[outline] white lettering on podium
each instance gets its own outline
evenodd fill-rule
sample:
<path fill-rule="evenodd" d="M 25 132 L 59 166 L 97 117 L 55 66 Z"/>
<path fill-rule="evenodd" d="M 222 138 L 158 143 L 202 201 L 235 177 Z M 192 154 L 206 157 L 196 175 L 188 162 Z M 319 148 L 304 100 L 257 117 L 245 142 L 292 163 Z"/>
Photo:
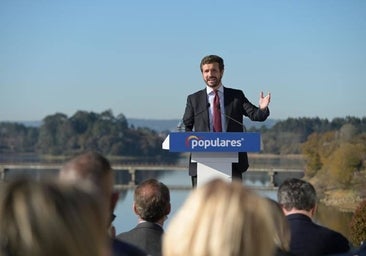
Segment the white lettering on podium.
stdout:
<path fill-rule="evenodd" d="M 244 140 L 244 138 L 242 138 L 239 140 L 226 140 L 217 138 L 215 139 L 203 139 L 193 138 L 195 139 L 191 139 L 190 144 L 191 142 L 191 148 L 193 149 L 197 147 L 206 149 L 210 147 L 216 148 L 216 147 L 220 148 L 221 147 L 241 147 Z"/>

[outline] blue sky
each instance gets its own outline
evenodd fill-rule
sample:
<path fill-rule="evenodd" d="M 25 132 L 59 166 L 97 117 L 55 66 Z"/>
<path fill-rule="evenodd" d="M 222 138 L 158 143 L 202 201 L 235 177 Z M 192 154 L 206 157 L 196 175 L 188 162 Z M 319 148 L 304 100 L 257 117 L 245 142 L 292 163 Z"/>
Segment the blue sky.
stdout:
<path fill-rule="evenodd" d="M 114 115 L 123 114 L 128 118 L 171 119 L 182 118 L 187 95 L 204 87 L 198 64 L 202 57 L 209 54 L 221 55 L 225 61 L 224 86 L 242 89 L 252 103 L 257 104 L 260 91 L 272 93 L 271 118 L 284 119 L 291 117 L 317 117 L 330 119 L 349 116 L 364 117 L 366 112 L 366 0 L 284 0 L 250 1 L 187 0 L 183 1 L 113 0 L 96 1 L 66 0 L 62 1 L 42 0 L 0 0 L 0 121 L 22 121 L 41 120 L 46 116 L 59 112 L 71 116 L 78 110 L 101 112 L 111 108 Z"/>

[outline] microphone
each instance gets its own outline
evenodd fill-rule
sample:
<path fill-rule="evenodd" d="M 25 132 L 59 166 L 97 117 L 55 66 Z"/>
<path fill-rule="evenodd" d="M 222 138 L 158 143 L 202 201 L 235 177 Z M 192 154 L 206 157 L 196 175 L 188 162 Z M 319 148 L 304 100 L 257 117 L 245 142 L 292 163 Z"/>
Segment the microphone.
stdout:
<path fill-rule="evenodd" d="M 220 113 L 221 114 L 222 114 L 227 118 L 243 127 L 243 131 L 246 132 L 246 128 L 244 124 L 233 118 L 225 113 L 221 111 L 220 105 L 219 103 L 216 107 L 217 109 Z"/>

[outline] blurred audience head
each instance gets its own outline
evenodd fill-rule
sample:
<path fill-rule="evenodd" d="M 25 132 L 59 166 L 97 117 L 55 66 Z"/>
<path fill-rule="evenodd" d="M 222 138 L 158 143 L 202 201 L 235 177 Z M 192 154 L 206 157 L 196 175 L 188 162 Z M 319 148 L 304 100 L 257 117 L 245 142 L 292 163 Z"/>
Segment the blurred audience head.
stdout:
<path fill-rule="evenodd" d="M 15 256 L 66 256 L 92 255 L 97 256 L 105 255 L 107 251 L 107 246 L 105 224 L 105 220 L 99 203 L 94 195 L 94 191 L 88 186 L 84 185 L 77 187 L 44 180 L 38 181 L 28 178 L 18 178 L 2 184 L 0 195 L 0 255 Z"/>
<path fill-rule="evenodd" d="M 59 177 L 61 181 L 65 182 L 79 184 L 81 180 L 84 182 L 88 182 L 95 187 L 98 192 L 102 206 L 106 211 L 106 219 L 107 217 L 110 223 L 111 219 L 111 216 L 118 200 L 118 193 L 113 191 L 114 181 L 114 172 L 109 161 L 105 157 L 99 153 L 92 151 L 88 151 L 77 156 L 73 158 L 64 164 L 59 173 Z"/>
<path fill-rule="evenodd" d="M 273 255 L 274 251 L 274 242 L 273 237 L 274 229 L 273 222 L 269 213 L 270 209 L 266 200 L 258 195 L 250 189 L 246 188 L 238 181 L 228 182 L 220 179 L 216 179 L 206 183 L 191 192 L 187 199 L 170 223 L 163 240 L 163 254 L 166 256 L 184 256 L 188 255 L 195 256 L 201 255 L 212 256 L 224 256 L 251 255 L 264 256 Z"/>

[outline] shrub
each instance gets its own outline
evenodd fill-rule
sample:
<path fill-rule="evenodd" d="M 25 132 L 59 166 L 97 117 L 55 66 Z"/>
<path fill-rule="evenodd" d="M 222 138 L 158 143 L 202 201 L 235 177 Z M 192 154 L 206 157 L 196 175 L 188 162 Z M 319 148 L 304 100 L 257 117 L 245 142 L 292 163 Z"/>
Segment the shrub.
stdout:
<path fill-rule="evenodd" d="M 361 242 L 366 241 L 366 200 L 363 200 L 357 207 L 351 220 L 350 225 L 350 239 L 354 246 L 360 246 Z"/>

